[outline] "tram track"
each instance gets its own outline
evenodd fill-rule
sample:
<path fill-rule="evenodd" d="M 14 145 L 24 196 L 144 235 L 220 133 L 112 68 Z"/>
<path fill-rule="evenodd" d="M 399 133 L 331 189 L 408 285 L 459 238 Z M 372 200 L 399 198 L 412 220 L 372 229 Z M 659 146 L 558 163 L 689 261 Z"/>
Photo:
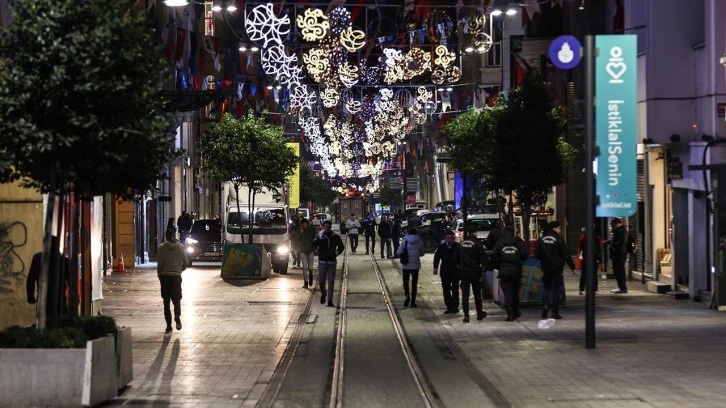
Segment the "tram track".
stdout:
<path fill-rule="evenodd" d="M 273 376 L 266 385 L 266 389 L 257 407 L 324 406 L 332 408 L 383 407 L 420 407 L 433 408 L 471 405 L 475 401 L 478 406 L 507 407 L 512 406 L 453 340 L 423 291 L 419 291 L 419 309 L 404 308 L 398 304 L 403 299 L 400 266 L 393 260 L 379 260 L 374 256 L 352 255 L 349 249 L 340 257 L 336 280 L 336 308 L 316 305 L 320 290 L 313 290 L 306 299 L 305 307 L 296 324 L 288 328 L 289 342 Z"/>

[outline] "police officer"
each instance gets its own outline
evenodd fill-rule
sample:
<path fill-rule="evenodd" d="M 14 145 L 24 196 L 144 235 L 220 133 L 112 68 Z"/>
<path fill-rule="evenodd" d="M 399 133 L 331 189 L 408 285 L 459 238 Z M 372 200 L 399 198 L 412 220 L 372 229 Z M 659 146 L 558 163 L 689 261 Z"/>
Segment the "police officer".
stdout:
<path fill-rule="evenodd" d="M 488 315 L 482 308 L 482 276 L 488 260 L 485 250 L 483 246 L 476 236 L 477 230 L 476 225 L 470 225 L 467 229 L 467 235 L 464 239 L 457 247 L 454 253 L 453 261 L 459 272 L 462 295 L 462 307 L 464 314 L 463 322 L 467 323 L 470 321 L 469 312 L 469 293 L 470 287 L 473 292 L 477 314 L 477 320 L 481 320 Z"/>
<path fill-rule="evenodd" d="M 543 302 L 542 318 L 546 318 L 548 314 L 548 307 L 551 300 L 551 317 L 555 319 L 561 319 L 562 317 L 559 313 L 559 306 L 562 288 L 563 288 L 563 274 L 564 264 L 568 263 L 574 274 L 575 266 L 564 239 L 560 236 L 561 226 L 558 221 L 551 221 L 548 225 L 547 231 L 544 236 L 538 240 L 537 257 L 541 262 L 541 266 L 543 273 L 543 284 L 545 288 Z"/>
<path fill-rule="evenodd" d="M 506 303 L 507 316 L 506 321 L 513 321 L 519 318 L 521 315 L 519 308 L 519 294 L 521 286 L 522 274 L 522 266 L 529 256 L 529 251 L 527 246 L 523 240 L 515 236 L 513 228 L 508 225 L 503 227 L 502 234 L 494 246 L 493 253 L 493 261 L 494 265 L 498 270 L 498 277 L 503 290 Z"/>

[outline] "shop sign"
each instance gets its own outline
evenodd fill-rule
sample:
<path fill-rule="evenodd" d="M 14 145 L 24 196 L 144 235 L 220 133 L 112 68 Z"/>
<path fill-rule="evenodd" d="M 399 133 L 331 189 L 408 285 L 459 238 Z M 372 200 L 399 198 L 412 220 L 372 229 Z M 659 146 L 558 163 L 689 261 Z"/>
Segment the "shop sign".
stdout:
<path fill-rule="evenodd" d="M 633 35 L 598 35 L 594 41 L 598 52 L 595 62 L 595 119 L 596 144 L 600 152 L 596 167 L 596 194 L 599 198 L 596 208 L 596 217 L 626 217 L 635 213 L 637 206 L 637 164 L 636 160 L 637 116 L 637 37 Z"/>

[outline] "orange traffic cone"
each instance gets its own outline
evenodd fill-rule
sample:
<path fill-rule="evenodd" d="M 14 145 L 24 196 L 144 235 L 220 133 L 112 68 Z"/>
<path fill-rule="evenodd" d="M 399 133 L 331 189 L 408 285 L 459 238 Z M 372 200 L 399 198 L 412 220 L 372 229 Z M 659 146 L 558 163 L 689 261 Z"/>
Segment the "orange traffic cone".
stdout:
<path fill-rule="evenodd" d="M 118 265 L 117 272 L 122 273 L 126 272 L 124 261 L 123 254 L 120 254 Z"/>

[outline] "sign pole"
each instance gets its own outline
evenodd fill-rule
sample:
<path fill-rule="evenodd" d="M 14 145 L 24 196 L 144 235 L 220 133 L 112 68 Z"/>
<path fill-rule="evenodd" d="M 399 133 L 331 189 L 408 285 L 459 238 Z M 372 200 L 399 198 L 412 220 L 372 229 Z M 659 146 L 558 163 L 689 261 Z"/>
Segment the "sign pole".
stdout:
<path fill-rule="evenodd" d="M 588 35 L 585 39 L 585 140 L 586 175 L 585 185 L 586 203 L 586 220 L 584 258 L 587 261 L 583 263 L 582 267 L 586 277 L 586 339 L 585 346 L 589 349 L 595 348 L 595 298 L 594 287 L 597 277 L 593 262 L 594 257 L 593 244 L 596 238 L 594 228 L 595 219 L 594 214 L 595 207 L 594 192 L 594 147 L 594 83 L 595 79 L 594 62 L 596 50 L 594 46 L 593 36 Z"/>

